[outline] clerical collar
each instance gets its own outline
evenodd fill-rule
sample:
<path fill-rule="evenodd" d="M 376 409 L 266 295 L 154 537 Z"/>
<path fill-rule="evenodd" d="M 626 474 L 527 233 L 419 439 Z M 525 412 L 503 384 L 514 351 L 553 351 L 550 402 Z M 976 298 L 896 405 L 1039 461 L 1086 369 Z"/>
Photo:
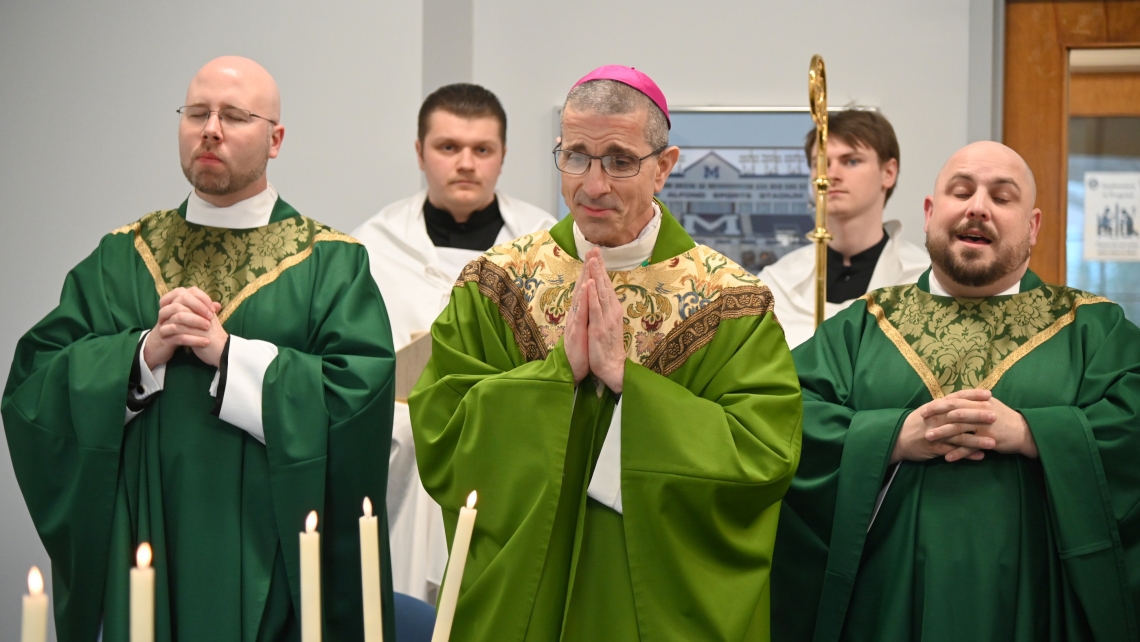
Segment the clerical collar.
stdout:
<path fill-rule="evenodd" d="M 597 246 L 586 239 L 575 222 L 573 226 L 573 232 L 580 261 L 593 247 L 599 247 L 605 267 L 608 271 L 624 271 L 647 265 L 656 244 L 662 218 L 662 213 L 656 202 L 653 202 L 654 215 L 642 230 L 636 239 L 625 245 L 614 247 Z"/>
<path fill-rule="evenodd" d="M 850 265 L 844 265 L 843 254 L 828 246 L 827 250 L 828 262 L 826 300 L 831 303 L 842 303 L 859 297 L 867 292 L 878 261 L 889 240 L 889 236 L 884 228 L 882 239 L 872 247 L 850 257 Z"/>
<path fill-rule="evenodd" d="M 218 207 L 207 202 L 195 192 L 191 193 L 187 201 L 186 216 L 187 222 L 203 226 L 232 229 L 247 229 L 260 227 L 268 224 L 279 195 L 272 185 L 267 185 L 266 189 L 256 195 L 227 207 Z"/>
<path fill-rule="evenodd" d="M 500 231 L 504 224 L 496 196 L 487 207 L 476 211 L 463 223 L 458 223 L 449 212 L 433 205 L 429 199 L 425 199 L 423 210 L 425 219 L 425 226 L 430 239 L 435 246 L 472 250 L 483 252 L 493 247 Z"/>
<path fill-rule="evenodd" d="M 928 286 L 929 284 L 930 294 L 937 296 L 952 297 L 938 281 L 932 269 L 929 273 Z M 1021 286 L 1021 279 L 1010 288 L 993 296 L 1004 296 L 1018 294 Z"/>

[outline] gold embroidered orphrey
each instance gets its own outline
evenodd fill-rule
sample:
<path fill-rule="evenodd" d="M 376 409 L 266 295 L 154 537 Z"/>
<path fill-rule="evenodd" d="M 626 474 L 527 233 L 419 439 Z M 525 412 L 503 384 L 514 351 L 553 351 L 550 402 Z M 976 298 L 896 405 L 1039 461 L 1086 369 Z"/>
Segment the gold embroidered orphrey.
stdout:
<path fill-rule="evenodd" d="M 934 400 L 961 389 L 992 389 L 1014 364 L 1075 320 L 1076 311 L 1081 305 L 1111 302 L 1106 298 L 1066 287 L 1047 285 L 1014 295 L 984 299 L 956 299 L 948 305 L 913 284 L 882 289 L 865 295 L 868 312 L 875 316 L 879 327 L 923 380 Z"/>
<path fill-rule="evenodd" d="M 257 228 L 233 229 L 210 227 L 188 223 L 175 209 L 153 212 L 134 223 L 115 230 L 112 234 L 133 233 L 135 247 L 153 278 L 159 297 L 176 288 L 196 286 L 223 307 L 217 316 L 223 324 L 247 298 L 276 279 L 287 269 L 300 263 L 309 257 L 316 242 L 331 241 L 358 243 L 355 239 L 305 217 L 295 216 Z"/>
<path fill-rule="evenodd" d="M 768 288 L 755 277 L 709 247 L 699 245 L 681 255 L 635 270 L 608 272 L 624 311 L 624 340 L 628 358 L 666 376 L 680 367 L 690 356 L 713 339 L 721 320 L 761 315 L 772 310 L 773 298 Z M 540 231 L 494 248 L 465 267 L 455 286 L 476 283 L 480 292 L 498 305 L 503 317 L 510 328 L 526 361 L 543 360 L 562 336 L 582 262 L 562 250 L 547 231 Z"/>

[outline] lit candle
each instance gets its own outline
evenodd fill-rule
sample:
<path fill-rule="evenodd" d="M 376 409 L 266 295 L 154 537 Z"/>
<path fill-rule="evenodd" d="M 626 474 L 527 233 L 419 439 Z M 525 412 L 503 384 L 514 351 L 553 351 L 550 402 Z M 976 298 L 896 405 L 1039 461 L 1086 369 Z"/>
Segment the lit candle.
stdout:
<path fill-rule="evenodd" d="M 321 616 L 320 561 L 320 534 L 316 531 L 317 521 L 317 511 L 310 511 L 305 523 L 305 532 L 300 533 L 301 583 L 301 628 L 302 642 L 320 642 L 322 637 Z"/>
<path fill-rule="evenodd" d="M 444 582 L 438 604 L 436 622 L 431 642 L 448 642 L 452 627 L 460 588 L 467 559 L 469 547 L 477 512 L 474 508 L 477 496 L 476 492 L 472 491 L 468 498 L 466 507 L 461 508 L 451 549 Z"/>
<path fill-rule="evenodd" d="M 359 520 L 362 574 L 363 616 L 365 642 L 383 642 L 382 621 L 379 542 L 378 531 L 378 518 L 373 515 L 371 500 L 365 496 L 363 503 L 363 515 Z"/>
<path fill-rule="evenodd" d="M 28 587 L 29 593 L 23 599 L 22 642 L 45 642 L 47 632 L 48 598 L 43 591 L 44 586 L 42 575 L 38 567 L 34 566 L 29 570 L 28 581 Z"/>
<path fill-rule="evenodd" d="M 136 557 L 137 567 L 130 570 L 130 642 L 154 642 L 154 592 L 155 580 L 154 569 L 151 565 L 152 559 L 152 550 L 148 543 L 144 542 L 138 547 Z"/>

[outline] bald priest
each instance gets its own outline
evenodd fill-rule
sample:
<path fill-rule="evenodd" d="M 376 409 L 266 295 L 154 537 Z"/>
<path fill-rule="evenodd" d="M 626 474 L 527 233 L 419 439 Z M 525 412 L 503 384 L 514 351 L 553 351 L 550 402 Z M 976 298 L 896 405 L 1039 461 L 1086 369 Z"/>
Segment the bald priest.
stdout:
<path fill-rule="evenodd" d="M 561 141 L 554 153 L 570 215 L 552 228 L 497 246 L 466 266 L 432 332 L 432 359 L 409 401 L 423 487 L 442 505 L 449 538 L 455 531 L 457 509 L 472 490 L 479 491 L 479 510 L 451 637 L 457 641 L 768 640 L 769 632 L 768 573 L 780 502 L 798 461 L 801 406 L 799 389 L 782 330 L 771 313 L 772 295 L 761 282 L 717 252 L 695 243 L 654 195 L 678 160 L 679 149 L 668 144 L 668 111 L 662 91 L 642 71 L 609 65 L 587 75 L 569 92 L 561 118 Z"/>
<path fill-rule="evenodd" d="M 300 636 L 300 534 L 310 511 L 317 511 L 322 538 L 323 617 L 327 639 L 359 639 L 363 636 L 359 528 L 363 498 L 371 498 L 382 521 L 392 414 L 394 359 L 384 305 L 369 272 L 366 250 L 352 239 L 298 213 L 276 194 L 264 171 L 284 140 L 277 86 L 265 69 L 249 59 L 224 56 L 205 65 L 190 83 L 178 130 L 182 168 L 194 190 L 180 207 L 152 213 L 103 237 L 97 249 L 66 276 L 59 306 L 20 339 L 3 397 L 3 420 L 14 469 L 36 527 L 52 561 L 56 629 L 61 642 L 93 640 L 124 641 L 129 637 L 129 573 L 139 543 L 150 543 L 155 559 L 155 640 L 297 640 Z M 381 551 L 387 614 L 392 612 L 387 548 Z M 389 640 L 393 639 L 392 618 L 385 618 Z"/>
<path fill-rule="evenodd" d="M 948 160 L 925 204 L 927 244 L 933 265 L 915 284 L 877 289 L 827 321 L 793 353 L 804 393 L 803 458 L 780 517 L 773 576 L 774 641 L 1137 641 L 1140 592 L 1140 331 L 1113 302 L 1083 291 L 1043 283 L 1027 266 L 1041 221 L 1032 174 L 1020 155 L 999 143 L 983 142 L 964 147 Z"/>

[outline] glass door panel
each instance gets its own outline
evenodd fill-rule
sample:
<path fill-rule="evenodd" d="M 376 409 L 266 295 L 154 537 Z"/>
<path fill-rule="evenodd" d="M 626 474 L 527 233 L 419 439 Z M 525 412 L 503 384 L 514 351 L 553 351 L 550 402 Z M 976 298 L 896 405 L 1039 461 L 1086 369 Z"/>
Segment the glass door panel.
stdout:
<path fill-rule="evenodd" d="M 1065 248 L 1067 285 L 1107 297 L 1120 304 L 1131 321 L 1140 324 L 1140 102 L 1133 95 L 1140 86 L 1140 76 L 1136 69 L 1139 51 L 1133 50 L 1094 50 L 1100 61 L 1111 55 L 1125 58 L 1132 53 L 1130 66 L 1081 69 L 1075 56 L 1082 50 L 1073 50 L 1070 61 L 1067 175 L 1067 214 Z"/>

